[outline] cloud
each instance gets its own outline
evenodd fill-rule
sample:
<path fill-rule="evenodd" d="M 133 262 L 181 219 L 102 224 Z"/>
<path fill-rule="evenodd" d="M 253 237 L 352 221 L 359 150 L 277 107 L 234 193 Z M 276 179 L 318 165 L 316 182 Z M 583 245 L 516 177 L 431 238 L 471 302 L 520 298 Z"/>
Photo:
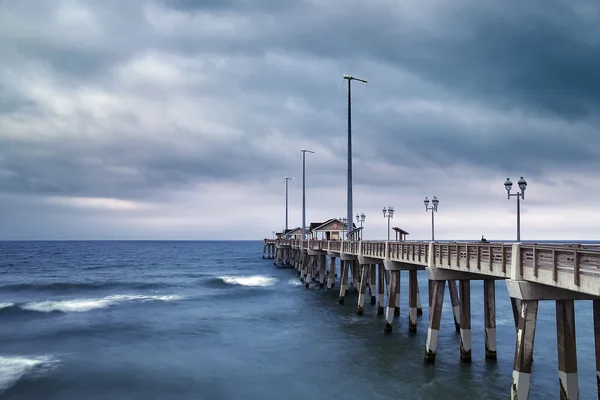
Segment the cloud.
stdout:
<path fill-rule="evenodd" d="M 587 0 L 479 3 L 471 0 L 418 2 L 359 1 L 188 1 L 184 0 L 80 1 L 6 0 L 0 4 L 0 194 L 0 238 L 258 238 L 283 227 L 283 176 L 296 177 L 290 188 L 290 226 L 300 224 L 301 147 L 316 150 L 307 157 L 307 199 L 309 220 L 321 220 L 345 214 L 346 154 L 346 86 L 341 74 L 349 73 L 370 79 L 368 85 L 353 85 L 354 209 L 367 214 L 366 237 L 385 238 L 387 228 L 380 207 L 391 205 L 397 209 L 395 220 L 416 239 L 429 236 L 429 216 L 423 212 L 422 198 L 437 194 L 441 201 L 438 219 L 439 238 L 514 237 L 514 200 L 506 200 L 502 182 L 523 175 L 531 182 L 523 208 L 523 236 L 529 238 L 591 238 L 600 226 L 579 215 L 593 213 L 600 138 L 597 131 L 600 88 L 598 75 L 600 6 Z"/>

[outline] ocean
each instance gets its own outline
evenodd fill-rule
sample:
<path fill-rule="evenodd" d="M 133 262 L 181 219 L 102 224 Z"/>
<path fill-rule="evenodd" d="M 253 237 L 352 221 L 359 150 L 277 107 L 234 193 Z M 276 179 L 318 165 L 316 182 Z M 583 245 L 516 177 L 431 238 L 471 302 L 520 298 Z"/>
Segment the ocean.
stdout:
<path fill-rule="evenodd" d="M 261 259 L 262 241 L 108 241 L 0 242 L 0 399 L 208 399 L 507 399 L 509 395 L 516 334 L 505 283 L 496 283 L 498 362 L 490 363 L 484 360 L 482 282 L 471 283 L 473 363 L 462 366 L 459 359 L 459 336 L 455 332 L 449 297 L 446 289 L 436 366 L 425 366 L 423 360 L 428 321 L 427 306 L 419 320 L 417 334 L 408 334 L 407 275 L 402 274 L 401 312 L 390 335 L 383 334 L 384 320 L 367 301 L 364 316 L 356 316 L 357 292 L 350 291 L 343 306 L 337 303 L 339 283 L 332 292 L 315 286 L 305 290 L 294 270 L 276 268 L 271 260 Z M 554 302 L 541 302 L 538 318 L 530 399 L 559 398 L 555 309 Z M 590 302 L 576 303 L 580 399 L 597 399 L 592 310 Z M 427 305 L 427 283 L 424 271 L 419 276 L 422 304 Z"/>

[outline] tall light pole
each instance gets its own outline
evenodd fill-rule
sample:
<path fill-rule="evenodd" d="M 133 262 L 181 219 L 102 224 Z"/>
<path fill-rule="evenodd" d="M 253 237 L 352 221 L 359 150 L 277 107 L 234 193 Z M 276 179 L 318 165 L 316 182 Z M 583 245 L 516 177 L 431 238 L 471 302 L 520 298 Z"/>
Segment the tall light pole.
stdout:
<path fill-rule="evenodd" d="M 360 82 L 367 83 L 367 80 L 363 79 L 356 78 L 350 75 L 345 75 L 342 77 L 348 81 L 348 139 L 347 170 L 347 221 L 349 221 L 348 230 L 348 236 L 352 230 L 350 225 L 353 219 L 353 207 L 352 184 L 352 157 L 351 134 L 351 81 L 356 80 Z"/>
<path fill-rule="evenodd" d="M 383 216 L 388 219 L 388 236 L 387 240 L 390 241 L 390 219 L 393 218 L 394 210 L 391 206 L 386 209 L 385 206 L 382 211 L 383 211 Z"/>
<path fill-rule="evenodd" d="M 274 240 L 275 238 L 275 233 L 277 233 L 273 230 L 272 232 L 273 238 Z"/>
<path fill-rule="evenodd" d="M 432 211 L 431 216 L 432 216 L 431 229 L 431 240 L 434 241 L 434 236 L 435 238 L 434 231 L 434 215 L 436 211 L 437 213 L 437 209 L 439 202 L 439 201 L 436 196 L 434 196 L 431 202 L 432 202 L 432 207 L 429 207 L 429 200 L 426 196 L 424 203 L 426 208 L 426 212 L 430 210 Z"/>
<path fill-rule="evenodd" d="M 361 224 L 360 225 L 361 229 L 363 226 L 364 221 L 365 223 L 366 214 L 362 213 L 359 215 L 358 213 L 356 214 L 357 222 Z"/>
<path fill-rule="evenodd" d="M 517 197 L 517 242 L 520 242 L 520 199 L 524 199 L 524 193 L 527 187 L 527 183 L 523 177 L 520 177 L 519 181 L 517 182 L 519 187 L 521 191 L 513 194 L 510 193 L 513 184 L 508 177 L 504 184 L 507 191 L 508 198 L 515 196 Z"/>
<path fill-rule="evenodd" d="M 302 155 L 303 173 L 303 177 L 302 200 L 302 240 L 306 240 L 306 217 L 305 196 L 305 157 L 307 152 L 310 153 L 314 153 L 314 151 L 303 149 L 301 149 Z"/>
<path fill-rule="evenodd" d="M 288 181 L 291 180 L 293 181 L 295 179 L 292 177 L 285 177 L 285 222 L 285 226 L 284 237 L 287 233 L 288 229 Z"/>

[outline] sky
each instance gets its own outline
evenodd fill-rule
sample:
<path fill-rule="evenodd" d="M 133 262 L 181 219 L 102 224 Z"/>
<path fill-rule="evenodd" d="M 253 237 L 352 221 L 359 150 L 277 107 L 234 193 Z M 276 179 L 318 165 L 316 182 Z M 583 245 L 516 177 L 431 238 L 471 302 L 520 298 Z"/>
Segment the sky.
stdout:
<path fill-rule="evenodd" d="M 285 226 L 285 176 L 296 178 L 289 185 L 289 228 L 301 225 L 302 173 L 301 149 L 315 150 L 306 159 L 306 222 L 317 222 L 346 215 L 347 89 L 344 73 L 369 80 L 367 84 L 352 82 L 352 117 L 354 213 L 366 213 L 364 239 L 386 239 L 388 225 L 381 208 L 391 206 L 396 210 L 390 224 L 407 230 L 413 240 L 430 240 L 432 220 L 423 203 L 425 196 L 440 198 L 435 227 L 436 240 L 473 239 L 514 240 L 516 236 L 516 198 L 508 199 L 503 184 L 508 176 L 516 184 L 521 175 L 529 182 L 521 206 L 521 235 L 524 240 L 600 240 L 600 212 L 598 208 L 600 153 L 600 2 L 579 0 L 482 1 L 474 0 L 195 0 L 0 0 L 0 240 L 43 239 L 262 239 Z"/>

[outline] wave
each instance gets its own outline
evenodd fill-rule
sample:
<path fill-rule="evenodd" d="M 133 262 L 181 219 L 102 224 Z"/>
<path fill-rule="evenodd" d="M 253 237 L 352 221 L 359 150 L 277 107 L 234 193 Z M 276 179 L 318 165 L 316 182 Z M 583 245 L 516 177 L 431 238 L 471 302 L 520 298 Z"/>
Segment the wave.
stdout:
<path fill-rule="evenodd" d="M 224 283 L 230 285 L 236 285 L 256 287 L 264 287 L 271 286 L 277 283 L 278 280 L 276 278 L 260 275 L 255 275 L 253 276 L 221 276 L 217 278 Z"/>
<path fill-rule="evenodd" d="M 288 284 L 295 286 L 300 286 L 304 284 L 298 279 L 300 278 L 291 278 L 293 279 L 289 279 Z"/>
<path fill-rule="evenodd" d="M 133 289 L 148 289 L 160 287 L 167 287 L 172 285 L 161 282 L 154 283 L 148 282 L 99 282 L 95 283 L 73 282 L 55 282 L 53 283 L 25 283 L 4 285 L 0 286 L 0 291 L 41 291 L 64 292 L 71 292 L 79 290 L 95 290 L 121 287 L 125 287 Z"/>
<path fill-rule="evenodd" d="M 126 302 L 140 302 L 161 301 L 165 302 L 183 300 L 184 297 L 176 295 L 112 295 L 101 298 L 87 298 L 63 300 L 28 302 L 19 304 L 11 303 L 0 303 L 5 306 L 0 308 L 0 310 L 9 311 L 15 311 L 17 310 L 24 311 L 50 313 L 51 312 L 60 312 L 64 313 L 77 312 L 85 312 L 97 309 L 100 309 Z"/>
<path fill-rule="evenodd" d="M 24 357 L 10 357 L 0 356 L 0 393 L 14 385 L 19 379 L 28 374 L 41 374 L 53 368 L 58 364 L 58 360 L 52 357 L 48 356 L 34 357 L 30 358 Z"/>

